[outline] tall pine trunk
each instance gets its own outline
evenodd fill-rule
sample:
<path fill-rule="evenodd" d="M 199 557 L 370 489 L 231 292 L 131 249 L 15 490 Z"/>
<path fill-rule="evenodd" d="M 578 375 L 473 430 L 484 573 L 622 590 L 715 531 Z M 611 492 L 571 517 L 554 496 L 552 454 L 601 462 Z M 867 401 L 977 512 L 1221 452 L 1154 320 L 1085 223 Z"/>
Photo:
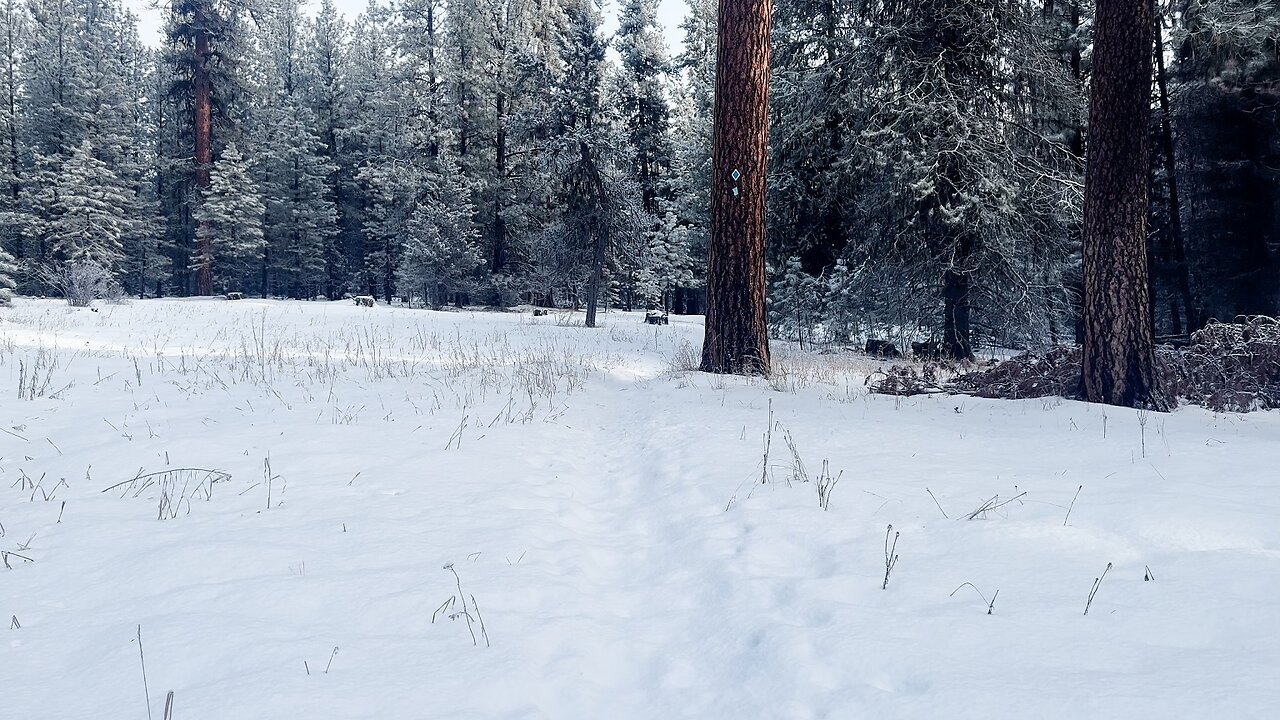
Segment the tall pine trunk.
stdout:
<path fill-rule="evenodd" d="M 211 82 L 208 65 L 210 56 L 209 36 L 205 26 L 207 19 L 203 11 L 198 7 L 193 17 L 197 30 L 195 45 L 195 63 L 192 81 L 194 93 L 194 149 L 196 192 L 202 198 L 204 191 L 209 188 L 212 158 L 211 149 Z M 202 221 L 197 233 L 198 253 L 201 258 L 201 263 L 197 271 L 196 295 L 207 296 L 213 293 L 210 239 Z"/>
<path fill-rule="evenodd" d="M 1150 0 L 1097 0 L 1084 213 L 1083 273 L 1084 277 L 1084 334 L 1081 387 L 1084 400 L 1133 407 L 1162 407 L 1156 386 L 1147 261 L 1150 96 L 1152 79 L 1152 10 Z"/>
<path fill-rule="evenodd" d="M 707 282 L 707 311 L 701 369 L 705 372 L 766 375 L 771 371 L 765 312 L 766 181 L 771 12 L 772 0 L 720 0 L 713 133 L 711 228 Z"/>

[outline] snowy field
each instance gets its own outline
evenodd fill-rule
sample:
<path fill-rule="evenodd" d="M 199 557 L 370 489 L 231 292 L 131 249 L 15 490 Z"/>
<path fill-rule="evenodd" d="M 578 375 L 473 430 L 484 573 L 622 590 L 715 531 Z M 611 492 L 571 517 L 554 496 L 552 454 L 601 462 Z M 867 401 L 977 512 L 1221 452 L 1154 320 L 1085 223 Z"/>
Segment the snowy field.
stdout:
<path fill-rule="evenodd" d="M 0 317 L 0 719 L 145 718 L 159 718 L 171 690 L 174 719 L 329 718 L 1277 718 L 1280 708 L 1280 415 L 1216 415 L 1194 407 L 1163 416 L 1054 400 L 1012 402 L 956 397 L 868 397 L 862 381 L 876 366 L 851 354 L 811 355 L 780 347 L 779 376 L 765 382 L 682 371 L 702 334 L 696 319 L 674 318 L 671 327 L 645 327 L 637 314 L 607 314 L 600 330 L 580 328 L 581 317 L 357 308 L 347 303 L 155 301 L 77 310 L 56 301 L 19 300 Z M 838 479 L 823 510 L 818 490 L 824 462 Z M 885 590 L 888 525 L 899 538 Z M 1089 593 L 1110 563 L 1085 616 Z"/>

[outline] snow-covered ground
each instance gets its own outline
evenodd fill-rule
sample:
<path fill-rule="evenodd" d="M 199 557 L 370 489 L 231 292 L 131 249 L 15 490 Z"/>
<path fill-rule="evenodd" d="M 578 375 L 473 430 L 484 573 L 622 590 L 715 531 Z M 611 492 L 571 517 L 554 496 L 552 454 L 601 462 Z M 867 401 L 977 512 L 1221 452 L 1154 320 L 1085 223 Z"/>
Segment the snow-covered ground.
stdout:
<path fill-rule="evenodd" d="M 820 356 L 779 349 L 781 372 L 767 383 L 680 371 L 702 334 L 695 318 L 646 327 L 638 315 L 611 313 L 597 331 L 573 325 L 580 317 L 358 308 L 346 303 L 151 301 L 79 311 L 54 301 L 19 300 L 0 319 L 0 552 L 0 709 L 2 719 L 145 718 L 147 692 L 155 719 L 172 689 L 174 719 L 327 718 L 1274 718 L 1280 711 L 1280 415 L 1216 415 L 1193 407 L 1163 416 L 1054 400 L 1010 402 L 946 396 L 905 399 L 866 395 L 862 379 L 874 366 L 849 354 Z M 823 511 L 817 488 L 823 463 L 841 477 Z M 898 560 L 883 590 L 887 526 L 891 524 Z M 137 637 L 140 625 L 146 668 L 145 692 Z M 1086 617 L 1089 592 L 1110 563 Z M 768 468 L 761 468 L 772 414 Z"/>

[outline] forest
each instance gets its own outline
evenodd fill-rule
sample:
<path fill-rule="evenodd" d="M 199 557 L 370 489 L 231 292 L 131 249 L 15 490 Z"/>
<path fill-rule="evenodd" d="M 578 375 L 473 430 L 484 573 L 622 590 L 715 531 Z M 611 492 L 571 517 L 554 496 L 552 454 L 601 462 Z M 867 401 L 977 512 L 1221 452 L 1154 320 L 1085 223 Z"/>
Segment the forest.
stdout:
<path fill-rule="evenodd" d="M 151 297 L 224 294 L 314 299 L 366 295 L 418 304 L 656 307 L 698 314 L 705 306 L 716 44 L 716 2 L 690 0 L 677 47 L 668 47 L 654 0 L 621 0 L 615 32 L 606 34 L 598 0 L 409 0 L 375 3 L 349 21 L 327 0 L 312 9 L 295 0 L 174 0 L 159 48 L 140 41 L 136 17 L 116 0 L 2 0 L 0 15 L 0 286 L 24 295 L 57 295 L 87 283 L 92 293 Z M 869 336 L 940 342 L 947 355 L 964 360 L 980 347 L 1033 348 L 1076 342 L 1081 336 L 1081 239 L 1089 89 L 1093 72 L 1093 3 L 1061 0 L 778 0 L 773 11 L 767 217 L 768 325 L 773 336 L 808 343 L 855 342 Z M 1276 313 L 1280 288 L 1280 4 L 1272 0 L 1155 0 L 1150 137 L 1149 292 L 1156 337 L 1182 337 L 1213 319 Z"/>

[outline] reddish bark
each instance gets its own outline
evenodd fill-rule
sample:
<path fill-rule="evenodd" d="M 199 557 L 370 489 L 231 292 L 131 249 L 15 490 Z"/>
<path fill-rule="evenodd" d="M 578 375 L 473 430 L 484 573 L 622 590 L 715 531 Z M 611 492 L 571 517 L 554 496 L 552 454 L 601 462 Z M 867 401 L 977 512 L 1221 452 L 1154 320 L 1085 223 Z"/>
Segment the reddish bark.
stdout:
<path fill-rule="evenodd" d="M 771 371 L 765 312 L 766 177 L 772 0 L 720 0 L 713 140 L 711 230 L 707 284 L 707 311 L 701 370 L 718 373 L 766 375 Z"/>

